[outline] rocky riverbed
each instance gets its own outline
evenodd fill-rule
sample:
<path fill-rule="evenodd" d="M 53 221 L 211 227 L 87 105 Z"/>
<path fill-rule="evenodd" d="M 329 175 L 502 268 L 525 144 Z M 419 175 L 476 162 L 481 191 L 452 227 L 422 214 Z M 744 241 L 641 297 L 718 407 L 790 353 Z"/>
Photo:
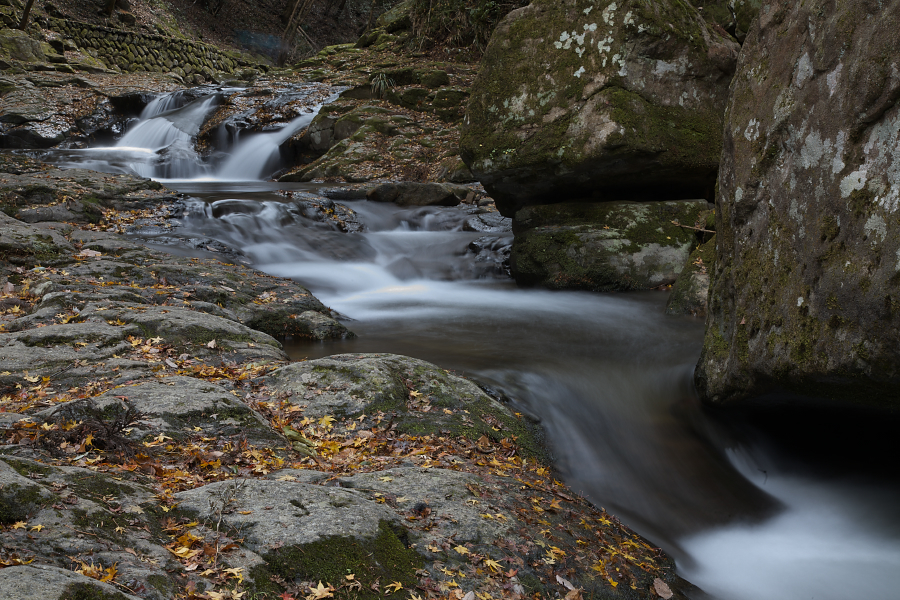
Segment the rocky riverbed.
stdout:
<path fill-rule="evenodd" d="M 681 597 L 688 584 L 676 576 L 669 557 L 556 480 L 537 424 L 475 383 L 427 362 L 396 355 L 344 355 L 291 363 L 279 343 L 284 336 L 334 339 L 354 334 L 301 285 L 219 259 L 178 257 L 149 248 L 117 231 L 164 219 L 175 196 L 151 180 L 52 168 L 32 159 L 9 154 L 2 163 L 6 202 L 0 230 L 0 366 L 0 522 L 5 540 L 0 560 L 0 595 L 11 598 L 104 598 L 381 597 L 386 595 L 467 598 L 545 596 L 630 598 Z"/>

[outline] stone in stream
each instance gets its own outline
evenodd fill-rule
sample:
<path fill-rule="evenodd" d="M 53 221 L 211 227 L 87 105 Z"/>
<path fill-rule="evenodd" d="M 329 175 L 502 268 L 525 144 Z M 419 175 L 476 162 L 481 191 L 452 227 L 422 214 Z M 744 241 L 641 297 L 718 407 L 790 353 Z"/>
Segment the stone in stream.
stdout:
<path fill-rule="evenodd" d="M 708 24 L 692 5 L 676 0 L 643 1 L 639 0 L 536 0 L 527 7 L 513 11 L 497 26 L 481 64 L 461 131 L 461 156 L 507 217 L 526 205 L 567 202 L 575 198 L 601 200 L 711 197 L 721 151 L 722 118 L 739 46 L 727 33 Z"/>
<path fill-rule="evenodd" d="M 435 183 L 398 182 L 379 184 L 369 189 L 366 195 L 367 200 L 377 202 L 391 202 L 400 206 L 457 206 L 472 191 L 467 187 L 453 184 Z"/>
<path fill-rule="evenodd" d="M 803 3 L 781 0 L 767 4 L 744 44 L 727 114 L 717 202 L 717 254 L 703 351 L 695 375 L 702 399 L 715 404 L 786 402 L 844 406 L 897 407 L 900 396 L 900 223 L 900 175 L 896 150 L 900 141 L 900 36 L 900 2 L 835 4 L 821 0 Z"/>
<path fill-rule="evenodd" d="M 511 274 L 520 285 L 539 285 L 553 289 L 579 289 L 595 291 L 616 291 L 653 288 L 674 283 L 697 242 L 694 230 L 676 225 L 672 221 L 693 226 L 709 206 L 703 199 L 665 202 L 620 202 L 556 204 L 526 207 L 518 211 L 513 222 L 515 238 L 510 259 Z"/>

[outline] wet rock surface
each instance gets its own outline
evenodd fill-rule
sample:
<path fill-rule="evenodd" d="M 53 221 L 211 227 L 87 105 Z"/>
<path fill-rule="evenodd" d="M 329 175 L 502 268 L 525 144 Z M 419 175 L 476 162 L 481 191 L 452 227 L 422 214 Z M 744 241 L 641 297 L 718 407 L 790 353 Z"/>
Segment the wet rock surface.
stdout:
<path fill-rule="evenodd" d="M 35 149 L 49 148 L 63 144 L 81 145 L 97 135 L 107 135 L 123 126 L 126 117 L 135 116 L 152 95 L 175 90 L 179 82 L 163 75 L 143 74 L 124 75 L 80 73 L 29 72 L 18 74 L 5 72 L 0 81 L 0 147 Z"/>
<path fill-rule="evenodd" d="M 784 402 L 895 407 L 900 379 L 897 330 L 898 277 L 895 257 L 900 247 L 896 217 L 900 196 L 895 153 L 900 112 L 896 100 L 900 91 L 900 42 L 887 32 L 897 25 L 897 3 L 877 7 L 859 4 L 837 10 L 822 2 L 801 5 L 779 1 L 764 9 L 744 45 L 726 120 L 725 141 L 717 201 L 717 262 L 713 276 L 704 349 L 695 375 L 703 399 L 716 404 Z M 831 44 L 837 35 L 846 41 Z"/>

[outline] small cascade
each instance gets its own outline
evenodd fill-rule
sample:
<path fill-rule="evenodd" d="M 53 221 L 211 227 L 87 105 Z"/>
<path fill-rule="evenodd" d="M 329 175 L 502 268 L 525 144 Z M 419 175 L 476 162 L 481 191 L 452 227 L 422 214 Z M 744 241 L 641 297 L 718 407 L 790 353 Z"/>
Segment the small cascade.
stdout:
<path fill-rule="evenodd" d="M 172 109 L 157 113 L 153 117 L 145 118 L 142 113 L 142 120 L 116 143 L 116 147 L 123 148 L 137 148 L 158 151 L 177 141 L 190 142 L 198 132 L 207 115 L 219 98 L 216 94 L 196 100 L 181 108 Z M 158 108 L 163 107 L 167 104 L 163 101 L 156 105 L 157 99 L 147 106 L 144 113 L 153 112 Z"/>
<path fill-rule="evenodd" d="M 318 113 L 321 105 L 316 105 L 311 111 L 296 118 L 290 122 L 282 129 L 272 132 L 257 134 L 239 142 L 236 135 L 235 144 L 230 157 L 224 162 L 218 170 L 216 178 L 225 181 L 235 181 L 258 180 L 262 179 L 274 170 L 274 166 L 278 159 L 280 146 L 297 132 L 308 126 Z"/>
<path fill-rule="evenodd" d="M 285 106 L 300 100 L 303 113 L 276 130 L 259 133 L 247 132 L 250 128 L 270 126 L 266 119 L 255 116 L 253 111 L 231 115 L 213 136 L 214 153 L 201 156 L 195 149 L 196 138 L 207 119 L 214 114 L 218 105 L 237 89 L 194 88 L 161 95 L 152 99 L 115 145 L 82 149 L 49 150 L 43 155 L 46 160 L 65 167 L 85 168 L 114 173 L 130 173 L 162 181 L 263 181 L 279 168 L 280 146 L 292 136 L 309 125 L 323 105 L 335 99 L 337 94 L 326 97 L 322 89 L 300 86 L 282 90 L 274 96 L 267 110 L 284 111 Z M 295 113 L 298 109 L 296 105 L 287 110 L 287 114 Z M 317 104 L 306 104 L 318 100 Z"/>

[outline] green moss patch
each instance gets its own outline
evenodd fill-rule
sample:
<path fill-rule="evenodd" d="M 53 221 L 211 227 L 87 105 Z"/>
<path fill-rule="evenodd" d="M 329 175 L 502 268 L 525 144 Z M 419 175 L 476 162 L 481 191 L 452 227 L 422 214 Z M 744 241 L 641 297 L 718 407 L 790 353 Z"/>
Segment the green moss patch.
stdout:
<path fill-rule="evenodd" d="M 326 537 L 311 543 L 277 549 L 263 556 L 266 564 L 253 568 L 250 573 L 257 591 L 278 595 L 283 589 L 273 581 L 273 575 L 288 583 L 303 581 L 320 582 L 337 587 L 347 582 L 346 576 L 352 574 L 361 585 L 360 589 L 335 592 L 337 597 L 352 598 L 356 600 L 374 600 L 382 598 L 382 593 L 369 587 L 378 582 L 382 586 L 398 581 L 407 589 L 414 589 L 417 584 L 416 572 L 424 563 L 422 557 L 407 547 L 405 530 L 381 520 L 379 524 L 379 533 L 374 539 L 362 540 L 338 537 Z"/>

